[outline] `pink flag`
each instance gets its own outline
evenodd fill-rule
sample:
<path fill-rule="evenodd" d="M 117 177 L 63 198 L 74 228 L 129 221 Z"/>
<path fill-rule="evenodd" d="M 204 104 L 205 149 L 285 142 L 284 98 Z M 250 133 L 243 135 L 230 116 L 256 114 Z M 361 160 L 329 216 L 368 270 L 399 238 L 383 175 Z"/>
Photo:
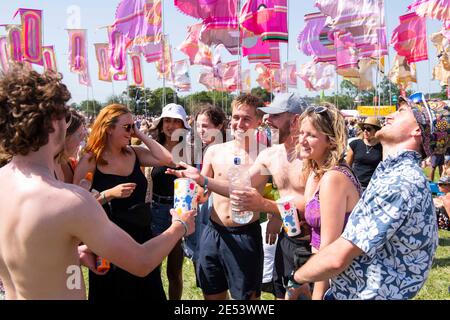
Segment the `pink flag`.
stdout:
<path fill-rule="evenodd" d="M 132 71 L 133 76 L 132 80 L 132 85 L 139 87 L 144 87 L 144 79 L 143 74 L 140 54 L 132 53 L 130 55 Z"/>
<path fill-rule="evenodd" d="M 55 72 L 58 72 L 57 67 L 55 51 L 53 46 L 44 46 L 42 50 L 44 69 L 45 70 L 51 70 Z"/>
<path fill-rule="evenodd" d="M 269 43 L 263 42 L 260 35 L 255 35 L 249 32 L 245 32 L 242 42 L 242 52 L 244 57 L 247 56 L 250 63 L 267 62 L 271 62 L 270 48 Z"/>
<path fill-rule="evenodd" d="M 175 0 L 175 5 L 182 12 L 195 18 L 202 19 L 202 28 L 200 32 L 199 39 L 205 44 L 210 46 L 213 45 L 223 44 L 231 54 L 237 54 L 239 46 L 239 30 L 237 14 L 237 0 Z"/>
<path fill-rule="evenodd" d="M 160 42 L 161 38 L 162 22 L 161 0 L 121 0 L 116 10 L 115 21 L 112 27 L 123 34 L 127 41 L 128 46 L 134 47 L 137 46 L 144 46 L 149 43 Z"/>
<path fill-rule="evenodd" d="M 2 70 L 4 73 L 8 72 L 9 68 L 9 62 L 10 60 L 7 37 L 5 36 L 0 36 L 0 66 Z"/>
<path fill-rule="evenodd" d="M 126 46 L 125 39 L 122 33 L 117 30 L 110 27 L 108 30 L 109 45 L 110 63 L 111 73 L 115 81 L 122 81 L 127 80 L 127 65 Z"/>
<path fill-rule="evenodd" d="M 359 58 L 355 43 L 351 33 L 347 32 L 336 32 L 334 33 L 336 52 L 336 56 L 337 72 L 342 75 L 345 76 L 355 75 L 358 74 L 358 62 Z"/>
<path fill-rule="evenodd" d="M 79 83 L 82 85 L 89 87 L 93 86 L 92 85 L 90 77 L 88 70 L 87 68 L 86 70 L 79 74 Z"/>
<path fill-rule="evenodd" d="M 410 10 L 416 12 L 418 16 L 424 17 L 428 17 L 432 19 L 436 19 L 442 21 L 450 19 L 450 0 L 417 0 L 407 8 Z"/>
<path fill-rule="evenodd" d="M 190 91 L 191 87 L 191 82 L 189 72 L 189 61 L 186 59 L 180 61 L 176 61 L 173 65 L 174 81 L 174 85 L 177 90 L 183 92 Z"/>
<path fill-rule="evenodd" d="M 69 39 L 69 65 L 70 71 L 76 73 L 80 73 L 84 72 L 87 68 L 88 59 L 87 52 L 87 36 L 86 34 L 87 30 L 83 29 L 68 29 Z"/>
<path fill-rule="evenodd" d="M 161 42 L 157 43 L 149 43 L 144 46 L 134 46 L 132 50 L 133 53 L 141 53 L 147 63 L 151 63 L 160 60 L 162 56 L 162 53 L 163 43 Z"/>
<path fill-rule="evenodd" d="M 313 91 L 317 91 L 330 89 L 335 86 L 334 81 L 336 74 L 334 65 L 327 63 L 318 62 L 311 61 L 301 66 L 298 75 L 304 82 L 305 87 L 309 90 Z"/>
<path fill-rule="evenodd" d="M 212 55 L 210 47 L 199 41 L 200 31 L 203 25 L 200 23 L 188 26 L 188 30 L 187 37 L 184 41 L 177 49 L 182 52 L 188 56 L 191 65 L 199 65 L 212 66 Z"/>
<path fill-rule="evenodd" d="M 214 90 L 223 91 L 223 88 L 222 77 L 220 73 L 220 68 L 216 67 L 204 67 L 202 72 L 201 70 L 199 78 L 199 83 L 200 83 L 206 86 L 207 90 Z"/>
<path fill-rule="evenodd" d="M 426 18 L 419 17 L 416 13 L 413 12 L 399 17 L 400 23 L 401 24 L 394 29 L 391 42 L 398 54 L 398 55 L 406 57 L 407 62 L 410 63 L 416 62 L 428 59 L 427 50 L 426 25 Z"/>
<path fill-rule="evenodd" d="M 248 0 L 242 8 L 240 21 L 243 28 L 257 35 L 261 35 L 263 41 L 288 42 L 287 10 L 287 0 Z"/>
<path fill-rule="evenodd" d="M 297 40 L 298 42 L 298 49 L 307 55 L 311 56 L 315 56 L 315 62 L 334 62 L 336 59 L 336 50 L 334 46 L 334 42 L 330 36 L 332 33 L 330 26 L 326 24 L 327 16 L 321 13 L 312 13 L 304 16 L 305 26 L 303 30 L 299 35 Z"/>
<path fill-rule="evenodd" d="M 292 62 L 286 62 L 283 67 L 281 75 L 281 81 L 285 83 L 286 83 L 287 87 L 290 88 L 297 88 L 296 62 L 294 61 L 290 61 Z"/>
<path fill-rule="evenodd" d="M 112 82 L 110 63 L 110 57 L 108 51 L 109 46 L 108 43 L 97 43 L 95 44 L 94 44 L 96 56 L 96 58 L 98 65 L 98 79 L 101 81 Z"/>
<path fill-rule="evenodd" d="M 27 9 L 21 8 L 16 11 L 15 16 L 20 12 L 22 24 L 23 55 L 25 60 L 36 64 L 43 65 L 42 56 L 42 10 Z"/>
<path fill-rule="evenodd" d="M 377 57 L 387 54 L 386 31 L 384 8 L 384 0 L 348 0 L 344 1 L 326 0 L 316 0 L 316 5 L 322 13 L 331 17 L 333 29 L 345 32 L 350 32 L 359 51 L 360 57 Z"/>
<path fill-rule="evenodd" d="M 281 66 L 280 61 L 280 54 L 279 43 L 275 42 L 270 42 L 269 45 L 269 50 L 271 59 L 270 62 L 264 62 L 264 65 L 269 68 L 274 69 L 280 69 Z"/>
<path fill-rule="evenodd" d="M 22 40 L 22 27 L 19 25 L 6 25 L 7 38 L 8 42 L 9 52 L 9 57 L 10 57 L 15 61 L 20 62 L 24 60 L 22 45 L 23 41 Z"/>
<path fill-rule="evenodd" d="M 240 79 L 239 74 L 239 61 L 233 61 L 224 64 L 223 74 L 222 78 L 223 86 L 224 90 L 230 92 L 236 91 L 238 88 Z"/>
<path fill-rule="evenodd" d="M 163 44 L 163 49 L 164 47 L 162 58 L 158 61 L 156 63 L 156 69 L 158 77 L 168 79 L 168 80 L 173 82 L 172 63 L 172 58 L 171 47 L 168 40 L 167 36 L 163 36 L 162 40 Z"/>

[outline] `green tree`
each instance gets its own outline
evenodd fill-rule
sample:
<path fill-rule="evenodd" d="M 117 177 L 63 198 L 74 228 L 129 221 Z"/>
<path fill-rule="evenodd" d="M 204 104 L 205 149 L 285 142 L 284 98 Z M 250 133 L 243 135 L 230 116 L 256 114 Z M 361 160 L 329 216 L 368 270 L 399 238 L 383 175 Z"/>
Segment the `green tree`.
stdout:
<path fill-rule="evenodd" d="M 267 90 L 260 87 L 256 87 L 251 89 L 251 94 L 259 97 L 266 103 L 271 102 L 273 99 L 274 95 Z"/>
<path fill-rule="evenodd" d="M 95 100 L 83 100 L 79 105 L 79 110 L 83 111 L 88 117 L 95 116 L 97 115 L 102 108 L 103 107 L 101 103 Z"/>
<path fill-rule="evenodd" d="M 177 93 L 171 88 L 159 88 L 152 91 L 149 97 L 147 97 L 148 105 L 148 109 L 151 114 L 158 115 L 162 112 L 164 101 L 164 91 L 165 93 L 165 104 L 173 103 L 177 103 L 183 105 L 184 101 L 178 97 Z"/>

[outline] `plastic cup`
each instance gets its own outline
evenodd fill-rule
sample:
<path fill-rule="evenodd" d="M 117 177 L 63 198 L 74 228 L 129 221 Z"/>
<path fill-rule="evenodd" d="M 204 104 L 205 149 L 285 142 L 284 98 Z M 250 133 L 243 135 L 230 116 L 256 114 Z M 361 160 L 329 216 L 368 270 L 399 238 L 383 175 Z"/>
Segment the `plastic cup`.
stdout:
<path fill-rule="evenodd" d="M 179 215 L 185 212 L 190 210 L 197 209 L 197 197 L 198 191 L 197 186 L 194 180 L 187 178 L 179 178 L 174 181 L 174 208 Z"/>
<path fill-rule="evenodd" d="M 294 197 L 290 196 L 279 198 L 276 202 L 282 218 L 283 222 L 283 227 L 288 236 L 292 237 L 300 234 L 301 232 L 297 211 L 294 201 L 293 202 Z"/>

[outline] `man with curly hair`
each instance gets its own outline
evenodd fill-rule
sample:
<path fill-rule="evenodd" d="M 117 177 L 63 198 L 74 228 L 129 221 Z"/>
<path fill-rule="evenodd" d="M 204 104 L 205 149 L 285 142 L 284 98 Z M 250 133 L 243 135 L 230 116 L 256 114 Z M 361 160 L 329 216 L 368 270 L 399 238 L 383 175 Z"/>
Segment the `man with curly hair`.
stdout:
<path fill-rule="evenodd" d="M 12 156 L 11 161 L 0 170 L 0 202 L 2 206 L 0 213 L 0 276 L 5 286 L 7 299 L 86 299 L 85 289 L 79 261 L 95 271 L 95 256 L 92 252 L 107 259 L 116 265 L 138 276 L 144 276 L 157 267 L 183 235 L 191 234 L 194 227 L 194 213 L 190 211 L 179 218 L 175 214 L 170 228 L 161 235 L 140 245 L 108 219 L 103 209 L 89 192 L 77 186 L 58 181 L 54 173 L 54 157 L 62 150 L 69 119 L 66 104 L 71 95 L 57 73 L 40 74 L 20 64 L 11 65 L 10 71 L 0 77 L 0 150 Z"/>

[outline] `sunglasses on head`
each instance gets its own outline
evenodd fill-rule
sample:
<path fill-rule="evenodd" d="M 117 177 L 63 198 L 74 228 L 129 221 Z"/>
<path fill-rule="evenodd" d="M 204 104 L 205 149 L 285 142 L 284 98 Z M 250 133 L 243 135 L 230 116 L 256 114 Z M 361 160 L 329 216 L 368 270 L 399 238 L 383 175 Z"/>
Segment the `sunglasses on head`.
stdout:
<path fill-rule="evenodd" d="M 327 108 L 323 106 L 312 106 L 307 109 L 307 111 L 308 113 L 313 112 L 317 114 L 321 114 L 327 111 Z"/>
<path fill-rule="evenodd" d="M 123 125 L 121 126 L 126 130 L 124 131 L 129 132 L 133 129 L 134 129 L 135 126 L 134 123 L 133 124 L 129 124 Z"/>

